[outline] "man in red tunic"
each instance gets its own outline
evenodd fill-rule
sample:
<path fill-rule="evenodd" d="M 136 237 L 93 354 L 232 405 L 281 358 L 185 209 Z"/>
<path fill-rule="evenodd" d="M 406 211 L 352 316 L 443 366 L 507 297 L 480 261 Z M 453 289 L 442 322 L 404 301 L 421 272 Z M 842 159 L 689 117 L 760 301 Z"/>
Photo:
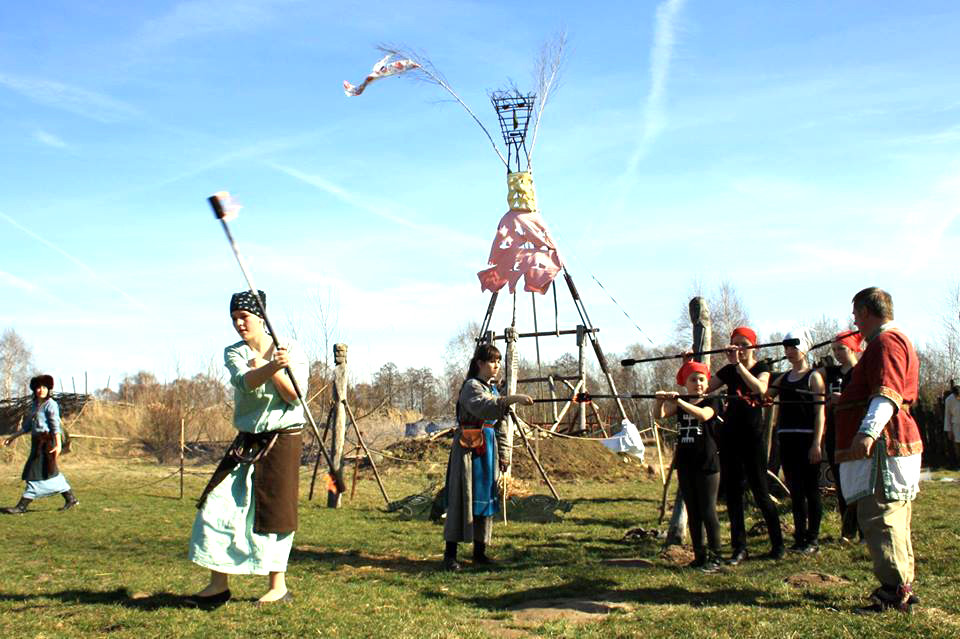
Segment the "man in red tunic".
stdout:
<path fill-rule="evenodd" d="M 891 607 L 907 613 L 917 600 L 912 591 L 914 576 L 914 556 L 911 539 L 911 505 L 919 489 L 922 439 L 909 409 L 918 396 L 919 361 L 910 340 L 893 324 L 893 299 L 883 290 L 871 286 L 853 297 L 853 320 L 868 344 L 836 406 L 836 459 L 839 464 L 843 497 L 857 508 L 858 519 L 873 561 L 874 573 L 882 585 L 870 595 L 871 603 L 857 612 L 879 612 Z"/>

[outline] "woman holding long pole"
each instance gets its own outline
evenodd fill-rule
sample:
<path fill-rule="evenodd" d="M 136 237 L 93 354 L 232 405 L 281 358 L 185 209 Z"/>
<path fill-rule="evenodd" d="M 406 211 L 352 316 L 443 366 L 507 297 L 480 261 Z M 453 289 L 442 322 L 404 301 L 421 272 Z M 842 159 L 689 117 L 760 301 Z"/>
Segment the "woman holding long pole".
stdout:
<path fill-rule="evenodd" d="M 766 392 L 770 376 L 768 363 L 756 361 L 757 334 L 748 327 L 738 327 L 732 333 L 726 355 L 729 362 L 709 381 L 708 394 L 726 385 L 727 394 L 734 396 L 729 399 L 719 437 L 721 466 L 731 533 L 732 554 L 727 563 L 734 566 L 746 559 L 748 552 L 744 513 L 744 479 L 749 486 L 755 501 L 764 518 L 771 545 L 767 558 L 780 559 L 784 554 L 784 545 L 777 508 L 770 497 L 766 474 L 767 454 L 764 442 L 762 410 L 760 398 Z"/>
<path fill-rule="evenodd" d="M 287 341 L 285 347 L 278 347 L 265 328 L 265 294 L 259 290 L 259 301 L 250 290 L 232 295 L 229 308 L 233 325 L 241 340 L 227 347 L 224 356 L 234 394 L 234 424 L 239 433 L 202 494 L 191 537 L 189 558 L 212 572 L 209 584 L 189 600 L 197 606 L 222 604 L 231 598 L 228 580 L 230 574 L 256 574 L 269 576 L 268 590 L 259 598 L 258 606 L 292 599 L 285 582 L 285 571 L 297 524 L 299 462 L 302 449 L 301 433 L 305 420 L 304 411 L 286 369 L 290 369 L 300 380 L 308 380 L 307 361 L 294 342 Z"/>

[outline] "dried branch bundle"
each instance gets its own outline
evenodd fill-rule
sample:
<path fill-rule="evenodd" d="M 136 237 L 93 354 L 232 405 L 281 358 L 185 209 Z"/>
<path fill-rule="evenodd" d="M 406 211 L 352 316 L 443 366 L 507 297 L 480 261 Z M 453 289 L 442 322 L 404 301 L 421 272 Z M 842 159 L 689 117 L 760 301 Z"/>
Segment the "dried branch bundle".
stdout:
<path fill-rule="evenodd" d="M 543 112 L 553 91 L 557 88 L 565 59 L 565 54 L 567 42 L 567 35 L 564 30 L 556 34 L 542 46 L 536 64 L 537 91 L 538 101 L 533 134 L 528 150 L 527 157 L 528 166 L 532 169 L 532 157 Z"/>
<path fill-rule="evenodd" d="M 417 63 L 420 68 L 412 73 L 414 77 L 438 85 L 450 94 L 464 108 L 483 131 L 503 164 L 509 168 L 507 161 L 497 146 L 490 132 L 474 112 L 453 89 L 444 76 L 427 56 L 415 50 L 398 46 L 382 44 L 377 47 L 382 53 L 392 55 L 401 58 L 409 59 Z"/>

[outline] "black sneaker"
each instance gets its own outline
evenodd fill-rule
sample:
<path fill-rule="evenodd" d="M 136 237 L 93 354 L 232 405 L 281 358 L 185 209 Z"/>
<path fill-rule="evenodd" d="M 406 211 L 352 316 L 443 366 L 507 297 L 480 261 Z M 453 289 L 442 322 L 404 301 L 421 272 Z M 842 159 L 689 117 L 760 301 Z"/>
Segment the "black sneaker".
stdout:
<path fill-rule="evenodd" d="M 783 545 L 779 545 L 771 548 L 771 549 L 764 557 L 765 559 L 774 560 L 782 560 L 785 556 L 785 549 Z"/>
<path fill-rule="evenodd" d="M 811 540 L 805 544 L 799 552 L 806 554 L 815 554 L 819 552 L 819 544 L 817 540 Z"/>
<path fill-rule="evenodd" d="M 704 562 L 700 569 L 704 573 L 710 574 L 718 572 L 721 568 L 721 563 L 719 557 L 716 555 L 710 555 Z"/>
<path fill-rule="evenodd" d="M 804 542 L 797 540 L 789 547 L 788 551 L 794 553 L 799 553 L 804 552 L 806 545 Z"/>
<path fill-rule="evenodd" d="M 730 558 L 726 560 L 726 564 L 732 566 L 736 566 L 746 560 L 748 556 L 748 552 L 746 548 L 739 548 L 735 550 Z"/>
<path fill-rule="evenodd" d="M 455 559 L 451 558 L 444 558 L 442 565 L 442 570 L 449 572 L 457 572 L 461 571 L 462 567 Z"/>

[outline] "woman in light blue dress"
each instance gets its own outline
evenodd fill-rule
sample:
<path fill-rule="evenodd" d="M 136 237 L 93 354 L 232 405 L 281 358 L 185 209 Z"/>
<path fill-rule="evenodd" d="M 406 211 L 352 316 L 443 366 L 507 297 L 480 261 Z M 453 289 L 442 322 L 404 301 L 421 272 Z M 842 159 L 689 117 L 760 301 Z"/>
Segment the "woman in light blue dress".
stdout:
<path fill-rule="evenodd" d="M 301 431 L 306 417 L 285 368 L 290 366 L 304 390 L 308 374 L 307 361 L 294 343 L 275 349 L 271 335 L 266 332 L 262 310 L 251 292 L 240 292 L 232 297 L 230 307 L 234 328 L 242 339 L 224 350 L 224 356 L 234 394 L 234 424 L 239 433 L 202 494 L 191 535 L 189 559 L 212 572 L 209 585 L 189 599 L 196 605 L 223 603 L 230 599 L 229 575 L 244 574 L 269 575 L 269 588 L 259 599 L 258 605 L 290 600 L 291 596 L 285 585 L 285 572 L 297 522 L 299 464 L 302 447 Z M 258 293 L 265 304 L 263 291 Z"/>
<path fill-rule="evenodd" d="M 22 479 L 26 481 L 26 488 L 17 505 L 12 507 L 0 509 L 3 514 L 22 514 L 27 511 L 29 504 L 36 499 L 59 494 L 64 498 L 64 505 L 58 510 L 65 511 L 79 504 L 66 479 L 59 469 L 59 459 L 62 449 L 62 434 L 59 406 L 50 396 L 54 385 L 53 377 L 49 375 L 41 375 L 30 379 L 30 388 L 33 395 L 33 401 L 22 423 L 21 431 L 5 440 L 4 446 L 9 446 L 20 436 L 31 434 L 31 449 L 22 473 Z"/>

